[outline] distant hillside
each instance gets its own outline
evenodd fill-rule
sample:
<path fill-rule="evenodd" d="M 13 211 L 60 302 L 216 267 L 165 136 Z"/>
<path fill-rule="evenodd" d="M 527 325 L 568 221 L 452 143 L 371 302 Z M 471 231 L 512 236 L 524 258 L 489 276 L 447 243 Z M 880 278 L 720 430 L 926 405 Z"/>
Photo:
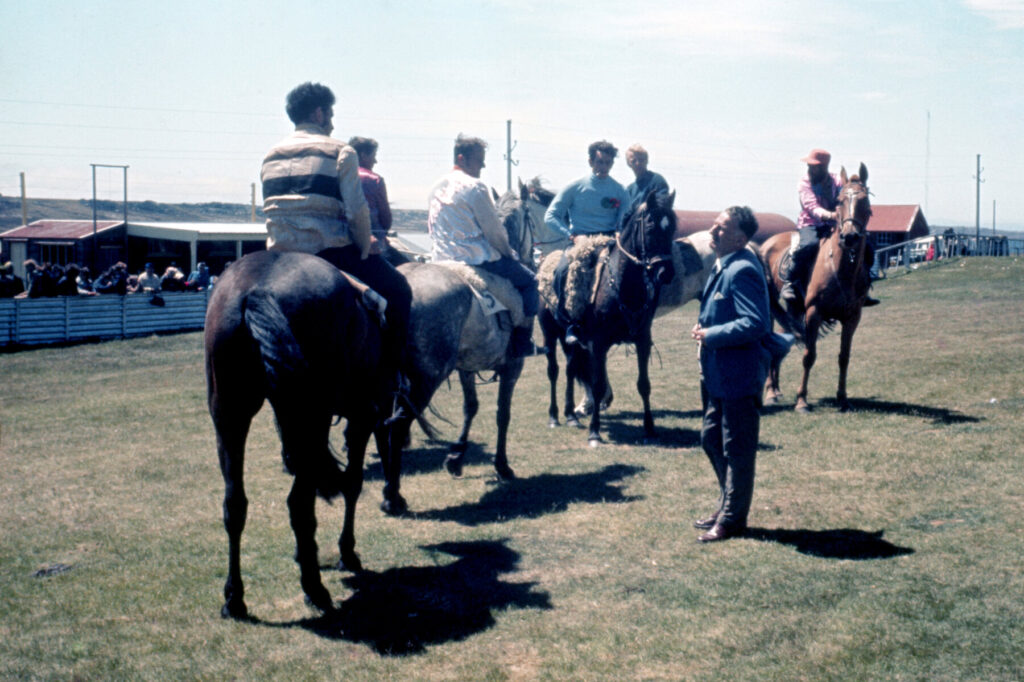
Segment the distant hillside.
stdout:
<path fill-rule="evenodd" d="M 219 222 L 238 223 L 251 222 L 251 209 L 249 205 L 214 202 L 195 204 L 172 204 L 149 201 L 134 202 L 128 201 L 128 220 L 143 222 Z M 45 219 L 91 220 L 93 216 L 92 200 L 42 199 L 28 198 L 27 203 L 27 222 Z M 22 225 L 22 211 L 20 197 L 0 197 L 0 232 Z M 401 210 L 395 209 L 393 229 L 426 231 L 426 210 Z M 121 220 L 124 214 L 123 203 L 99 199 L 97 203 L 97 218 L 105 220 Z M 261 208 L 257 207 L 256 222 L 262 222 L 264 218 Z"/>

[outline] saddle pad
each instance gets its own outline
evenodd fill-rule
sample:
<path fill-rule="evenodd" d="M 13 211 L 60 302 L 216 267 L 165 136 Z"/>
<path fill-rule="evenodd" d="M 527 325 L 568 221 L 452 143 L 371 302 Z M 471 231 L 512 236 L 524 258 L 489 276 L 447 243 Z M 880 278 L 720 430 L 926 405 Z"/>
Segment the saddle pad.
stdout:
<path fill-rule="evenodd" d="M 443 261 L 434 264 L 447 268 L 460 277 L 472 290 L 486 315 L 492 315 L 508 309 L 514 326 L 522 326 L 525 322 L 522 299 L 515 287 L 506 279 L 493 274 L 481 268 L 463 263 L 451 261 Z"/>
<path fill-rule="evenodd" d="M 602 235 L 590 237 L 578 234 L 573 245 L 566 250 L 552 252 L 542 261 L 538 274 L 539 292 L 551 309 L 556 309 L 560 297 L 554 286 L 555 273 L 564 258 L 568 263 L 568 271 L 565 281 L 565 311 L 572 320 L 579 320 L 592 298 L 597 259 L 602 250 L 614 242 L 614 238 Z"/>

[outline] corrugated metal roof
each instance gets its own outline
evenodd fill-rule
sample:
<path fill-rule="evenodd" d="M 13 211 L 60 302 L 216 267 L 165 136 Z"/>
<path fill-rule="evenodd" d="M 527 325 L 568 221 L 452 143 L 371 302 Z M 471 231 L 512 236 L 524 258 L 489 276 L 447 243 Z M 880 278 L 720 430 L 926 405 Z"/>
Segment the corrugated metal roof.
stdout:
<path fill-rule="evenodd" d="M 93 233 L 94 223 L 90 220 L 40 220 L 0 233 L 0 238 L 9 239 L 59 240 L 76 240 L 91 237 Z M 115 227 L 124 225 L 124 221 L 116 221 L 104 220 L 96 222 L 96 231 L 100 232 Z"/>
<path fill-rule="evenodd" d="M 677 226 L 676 237 L 684 237 L 702 231 L 709 230 L 721 211 L 675 210 L 677 218 Z M 796 226 L 793 221 L 779 214 L 755 212 L 755 216 L 758 222 L 759 229 L 752 240 L 759 243 L 778 233 L 795 230 Z"/>
<path fill-rule="evenodd" d="M 882 205 L 872 204 L 872 214 L 867 226 L 868 232 L 910 232 L 920 211 L 920 205 Z"/>

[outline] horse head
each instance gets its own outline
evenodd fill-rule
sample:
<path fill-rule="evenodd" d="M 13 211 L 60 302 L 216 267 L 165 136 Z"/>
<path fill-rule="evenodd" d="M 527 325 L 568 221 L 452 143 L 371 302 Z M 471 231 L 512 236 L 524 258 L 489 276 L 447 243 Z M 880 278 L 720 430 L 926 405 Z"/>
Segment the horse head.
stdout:
<path fill-rule="evenodd" d="M 535 269 L 534 246 L 536 239 L 536 224 L 535 217 L 528 206 L 529 192 L 528 188 L 520 181 L 518 185 L 518 191 L 507 191 L 496 201 L 498 215 L 508 235 L 510 245 L 519 254 L 521 261 L 531 269 Z"/>
<path fill-rule="evenodd" d="M 637 209 L 627 216 L 626 223 L 617 238 L 619 248 L 635 263 L 643 267 L 647 275 L 651 277 L 660 285 L 670 281 L 674 278 L 673 240 L 676 230 L 676 217 L 673 207 L 675 196 L 674 190 L 667 194 L 651 191 Z"/>
<path fill-rule="evenodd" d="M 841 169 L 840 179 L 842 183 L 836 210 L 839 229 L 839 240 L 841 248 L 851 251 L 866 239 L 867 224 L 872 214 L 867 183 L 868 172 L 866 166 L 861 162 L 858 173 L 848 178 L 845 167 Z"/>

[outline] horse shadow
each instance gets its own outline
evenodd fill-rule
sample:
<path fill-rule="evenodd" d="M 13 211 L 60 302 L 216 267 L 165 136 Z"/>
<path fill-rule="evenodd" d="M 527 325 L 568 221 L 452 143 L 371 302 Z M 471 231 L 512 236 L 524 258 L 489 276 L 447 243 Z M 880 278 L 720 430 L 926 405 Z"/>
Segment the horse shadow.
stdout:
<path fill-rule="evenodd" d="M 817 531 L 802 529 L 793 530 L 756 528 L 752 527 L 745 532 L 745 537 L 765 542 L 773 542 L 793 546 L 799 553 L 826 559 L 862 560 L 883 559 L 914 553 L 914 549 L 895 545 L 882 538 L 884 530 L 872 532 L 848 528 Z"/>
<path fill-rule="evenodd" d="M 607 504 L 620 504 L 643 499 L 638 496 L 627 496 L 616 483 L 645 471 L 643 466 L 612 464 L 597 471 L 578 474 L 543 474 L 527 478 L 519 478 L 510 483 L 498 485 L 487 491 L 477 502 L 461 504 L 445 508 L 412 513 L 415 519 L 455 522 L 465 526 L 476 526 L 525 518 L 539 518 L 547 514 L 565 512 L 572 503 Z"/>
<path fill-rule="evenodd" d="M 657 446 L 675 448 L 700 447 L 700 428 L 694 429 L 665 426 L 665 419 L 672 418 L 677 420 L 692 419 L 702 420 L 703 413 L 699 411 L 685 411 L 661 409 L 651 411 L 655 419 L 657 436 L 650 444 Z M 623 444 L 644 442 L 643 411 L 633 411 L 610 411 L 602 412 L 602 426 L 610 442 Z"/>
<path fill-rule="evenodd" d="M 404 449 L 402 456 L 402 475 L 426 474 L 443 470 L 445 457 L 450 450 L 450 443 L 438 441 L 429 441 L 424 447 Z M 379 453 L 375 456 L 367 456 L 364 472 L 364 481 L 384 481 L 382 462 Z M 466 464 L 483 462 L 487 460 L 487 456 L 482 449 L 471 444 L 466 457 Z"/>
<path fill-rule="evenodd" d="M 945 424 L 976 423 L 983 420 L 977 417 L 949 409 L 909 403 L 886 401 L 873 398 L 848 398 L 852 411 L 858 411 L 873 412 L 879 414 L 898 414 L 911 417 L 918 417 L 931 420 L 932 424 Z M 819 405 L 826 406 L 838 409 L 838 404 L 835 398 L 824 398 L 819 401 Z"/>
<path fill-rule="evenodd" d="M 326 639 L 366 644 L 382 656 L 400 656 L 425 653 L 427 646 L 462 640 L 491 628 L 495 623 L 493 612 L 515 608 L 548 610 L 553 609 L 549 593 L 535 589 L 536 582 L 506 582 L 500 577 L 517 569 L 521 554 L 506 546 L 507 539 L 449 542 L 420 547 L 432 555 L 447 554 L 458 558 L 453 563 L 443 564 L 439 557 L 433 565 L 399 567 L 380 572 L 366 570 L 341 580 L 344 585 L 354 591 L 332 614 L 286 622 L 271 622 L 250 618 L 255 624 L 276 628 L 301 628 Z"/>

